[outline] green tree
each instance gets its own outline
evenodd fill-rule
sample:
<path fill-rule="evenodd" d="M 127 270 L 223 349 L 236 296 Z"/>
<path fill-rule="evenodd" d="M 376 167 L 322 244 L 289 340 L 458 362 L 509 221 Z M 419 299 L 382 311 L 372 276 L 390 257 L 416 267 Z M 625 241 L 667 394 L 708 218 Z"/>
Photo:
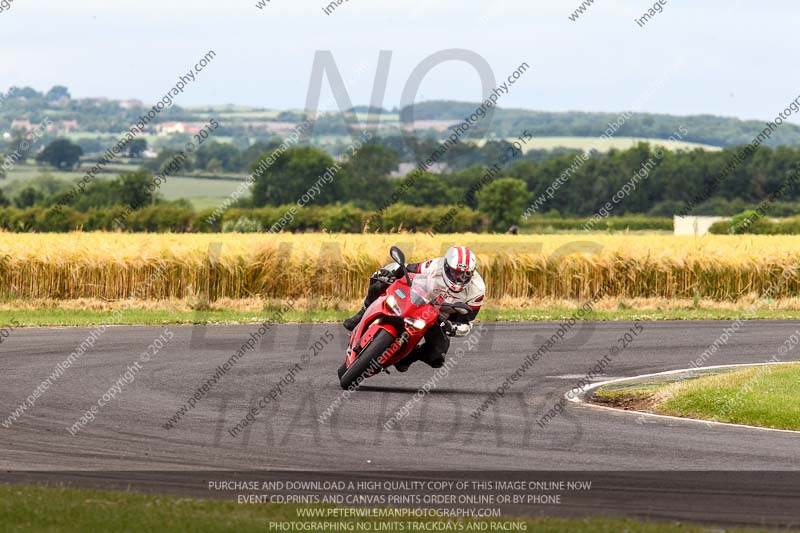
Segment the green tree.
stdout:
<path fill-rule="evenodd" d="M 147 150 L 147 140 L 142 138 L 136 138 L 129 143 L 127 147 L 128 156 L 132 158 L 141 158 L 143 153 L 143 152 Z"/>
<path fill-rule="evenodd" d="M 9 198 L 16 196 L 23 188 L 30 186 L 42 192 L 46 198 L 59 192 L 72 188 L 73 184 L 71 181 L 57 178 L 50 174 L 44 174 L 25 180 L 15 180 L 8 184 L 4 191 Z"/>
<path fill-rule="evenodd" d="M 394 149 L 374 144 L 369 144 L 362 147 L 349 159 L 348 164 L 354 176 L 367 181 L 388 176 L 392 172 L 398 169 L 399 159 L 397 152 Z"/>
<path fill-rule="evenodd" d="M 278 136 L 275 139 L 268 142 L 264 142 L 260 141 L 253 144 L 248 147 L 241 152 L 239 165 L 238 166 L 239 169 L 247 169 L 264 154 L 268 154 L 281 145 L 282 141 Z"/>
<path fill-rule="evenodd" d="M 183 151 L 170 148 L 164 148 L 158 153 L 156 159 L 148 160 L 142 165 L 146 168 L 154 172 L 168 172 L 171 176 L 177 173 L 174 167 L 179 167 L 178 171 L 185 172 L 190 172 L 193 168 L 192 160 L 188 157 L 178 155 Z"/>
<path fill-rule="evenodd" d="M 79 161 L 81 155 L 83 155 L 83 151 L 79 146 L 64 138 L 53 140 L 36 158 L 37 162 L 48 164 L 58 169 L 67 171 L 72 170 Z"/>
<path fill-rule="evenodd" d="M 46 93 L 45 97 L 49 102 L 57 101 L 63 99 L 70 99 L 71 97 L 70 93 L 67 87 L 58 85 L 54 86 Z"/>
<path fill-rule="evenodd" d="M 479 210 L 489 216 L 491 229 L 495 231 L 505 231 L 511 226 L 519 223 L 522 214 L 530 201 L 530 195 L 523 181 L 512 178 L 501 178 L 485 186 L 478 194 Z"/>
<path fill-rule="evenodd" d="M 42 192 L 33 187 L 29 186 L 21 190 L 14 199 L 14 205 L 19 208 L 26 208 L 34 206 L 43 200 L 44 196 Z"/>
<path fill-rule="evenodd" d="M 348 160 L 338 178 L 342 186 L 342 200 L 356 202 L 360 208 L 372 208 L 377 206 L 390 196 L 392 188 L 388 175 L 397 168 L 400 161 L 395 150 L 377 145 L 365 145 Z"/>
<path fill-rule="evenodd" d="M 119 203 L 114 185 L 114 181 L 110 180 L 98 180 L 89 184 L 83 193 L 77 196 L 72 202 L 71 206 L 78 211 L 84 212 L 92 208 L 100 208 L 113 206 Z M 54 204 L 70 192 L 68 191 L 62 191 L 52 196 L 47 202 Z"/>
<path fill-rule="evenodd" d="M 14 86 L 13 98 L 18 99 L 18 98 L 33 99 L 38 99 L 43 97 L 42 93 L 40 93 L 34 89 L 28 86 L 22 87 L 18 87 Z"/>
<path fill-rule="evenodd" d="M 241 158 L 240 151 L 232 144 L 213 141 L 203 145 L 196 153 L 195 161 L 196 167 L 201 169 L 210 170 L 209 165 L 212 161 L 216 160 L 223 170 L 231 172 L 239 170 L 239 165 Z"/>
<path fill-rule="evenodd" d="M 332 203 L 341 199 L 338 171 L 332 170 L 330 183 L 320 181 L 326 173 L 334 167 L 334 160 L 326 153 L 316 148 L 308 147 L 299 147 L 290 149 L 279 155 L 273 152 L 274 156 L 264 155 L 252 166 L 255 171 L 262 161 L 267 168 L 257 174 L 253 188 L 253 205 L 257 207 L 268 205 L 285 205 L 297 203 L 309 190 L 313 186 L 319 182 L 320 186 L 308 203 L 312 201 L 317 204 Z M 271 165 L 266 161 L 268 157 L 274 157 Z"/>
<path fill-rule="evenodd" d="M 28 139 L 32 136 L 26 131 L 22 129 L 14 129 L 11 133 L 11 139 L 9 142 L 9 153 L 13 153 L 18 163 L 23 163 L 27 161 L 33 148 Z"/>
<path fill-rule="evenodd" d="M 217 158 L 212 158 L 205 166 L 206 170 L 212 173 L 217 174 L 223 172 L 224 168 L 221 162 Z"/>
<path fill-rule="evenodd" d="M 442 177 L 438 175 L 429 173 L 421 173 L 414 181 L 413 187 L 406 193 L 402 199 L 403 203 L 415 206 L 428 206 L 447 205 L 457 202 L 455 195 L 458 192 L 449 187 Z"/>
<path fill-rule="evenodd" d="M 486 174 L 486 167 L 476 165 L 463 170 L 445 174 L 441 176 L 451 193 L 456 199 L 454 202 L 465 201 L 467 206 L 473 209 L 477 209 L 478 202 L 476 196 L 473 191 L 479 190 L 482 185 L 482 181 Z"/>
<path fill-rule="evenodd" d="M 2 189 L 0 189 L 0 207 L 8 207 L 10 203 L 8 199 L 4 194 Z"/>
<path fill-rule="evenodd" d="M 147 207 L 157 202 L 157 190 L 153 185 L 153 177 L 149 172 L 142 171 L 123 174 L 112 180 L 104 179 L 91 182 L 84 192 L 76 197 L 73 201 L 71 207 L 80 212 L 85 212 L 94 208 L 106 208 L 116 206 L 124 206 L 135 210 Z M 53 205 L 63 198 L 70 191 L 60 191 L 47 198 L 46 204 Z"/>
<path fill-rule="evenodd" d="M 117 201 L 116 203 L 122 205 L 129 206 L 133 209 L 138 209 L 153 203 L 155 196 L 155 190 L 152 186 L 153 178 L 149 173 L 143 172 L 137 172 L 138 173 L 121 174 L 118 179 L 113 182 L 115 191 L 114 197 Z"/>

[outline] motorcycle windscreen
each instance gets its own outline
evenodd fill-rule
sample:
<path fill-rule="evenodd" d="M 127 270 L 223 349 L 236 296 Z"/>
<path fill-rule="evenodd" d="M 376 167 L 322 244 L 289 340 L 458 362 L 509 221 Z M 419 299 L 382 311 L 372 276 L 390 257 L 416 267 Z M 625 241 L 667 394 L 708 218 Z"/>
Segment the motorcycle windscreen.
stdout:
<path fill-rule="evenodd" d="M 414 277 L 411 288 L 411 301 L 414 306 L 421 306 L 435 301 L 444 293 L 444 287 L 439 281 L 437 277 L 419 274 Z"/>

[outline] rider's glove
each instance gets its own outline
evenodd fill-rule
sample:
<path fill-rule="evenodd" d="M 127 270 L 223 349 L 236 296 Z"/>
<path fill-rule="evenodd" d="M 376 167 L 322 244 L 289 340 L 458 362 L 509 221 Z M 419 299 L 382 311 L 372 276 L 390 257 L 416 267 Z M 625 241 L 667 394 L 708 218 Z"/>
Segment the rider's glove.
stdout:
<path fill-rule="evenodd" d="M 442 329 L 446 335 L 453 337 L 463 337 L 469 334 L 472 328 L 471 324 L 453 324 L 450 320 L 445 320 L 442 324 Z"/>
<path fill-rule="evenodd" d="M 385 283 L 390 284 L 396 281 L 397 277 L 394 272 L 385 269 L 381 269 L 374 273 L 371 279 L 381 281 Z"/>

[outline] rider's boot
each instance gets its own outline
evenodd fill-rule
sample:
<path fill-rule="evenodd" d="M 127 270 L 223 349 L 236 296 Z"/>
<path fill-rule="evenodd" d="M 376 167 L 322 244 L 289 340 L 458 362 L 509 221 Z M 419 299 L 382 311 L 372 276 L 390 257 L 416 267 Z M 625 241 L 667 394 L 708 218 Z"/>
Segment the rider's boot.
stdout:
<path fill-rule="evenodd" d="M 353 331 L 360 322 L 363 317 L 366 310 L 366 304 L 353 316 L 344 320 L 342 325 L 349 331 Z"/>
<path fill-rule="evenodd" d="M 415 362 L 420 360 L 420 352 L 419 347 L 415 347 L 408 356 L 407 356 L 393 366 L 399 371 L 397 372 L 406 372 L 411 365 Z"/>

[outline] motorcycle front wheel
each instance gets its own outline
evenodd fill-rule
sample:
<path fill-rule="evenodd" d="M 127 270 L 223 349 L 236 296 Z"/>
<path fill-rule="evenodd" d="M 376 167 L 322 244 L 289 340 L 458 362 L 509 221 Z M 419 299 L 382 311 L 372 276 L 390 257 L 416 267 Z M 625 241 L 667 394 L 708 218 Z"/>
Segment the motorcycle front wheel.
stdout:
<path fill-rule="evenodd" d="M 357 390 L 363 381 L 375 372 L 380 370 L 382 367 L 378 360 L 387 349 L 395 342 L 395 338 L 385 330 L 381 329 L 374 337 L 370 343 L 360 352 L 357 358 L 349 368 L 344 373 L 340 375 L 340 384 L 343 390 Z"/>

